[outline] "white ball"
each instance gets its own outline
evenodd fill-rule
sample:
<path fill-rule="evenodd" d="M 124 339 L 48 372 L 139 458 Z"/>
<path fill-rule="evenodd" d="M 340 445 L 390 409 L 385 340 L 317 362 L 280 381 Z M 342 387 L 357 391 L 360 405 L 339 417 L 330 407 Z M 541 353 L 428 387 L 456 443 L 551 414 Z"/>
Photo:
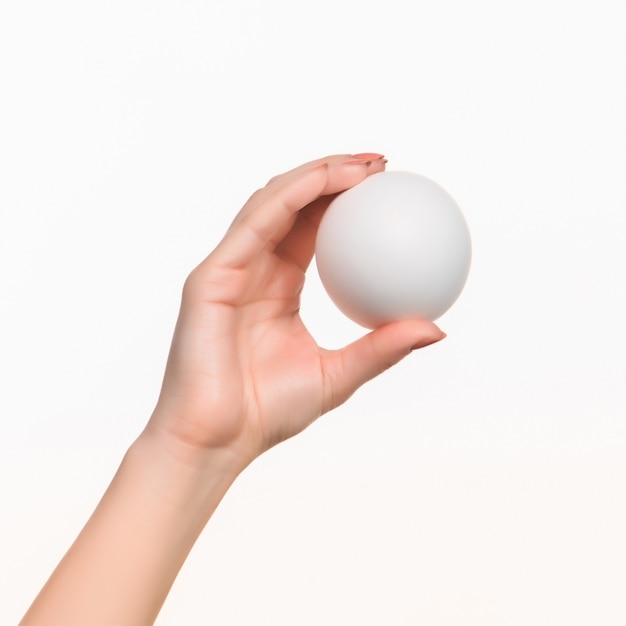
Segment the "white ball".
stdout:
<path fill-rule="evenodd" d="M 433 321 L 449 309 L 459 296 L 466 282 L 471 260 L 471 239 L 465 219 L 454 199 L 441 187 L 426 177 L 406 172 L 381 172 L 370 176 L 356 186 L 342 193 L 332 201 L 321 221 L 316 242 L 316 262 L 321 281 L 332 300 L 345 315 L 364 327 L 375 328 L 388 322 L 409 318 L 423 318 Z"/>

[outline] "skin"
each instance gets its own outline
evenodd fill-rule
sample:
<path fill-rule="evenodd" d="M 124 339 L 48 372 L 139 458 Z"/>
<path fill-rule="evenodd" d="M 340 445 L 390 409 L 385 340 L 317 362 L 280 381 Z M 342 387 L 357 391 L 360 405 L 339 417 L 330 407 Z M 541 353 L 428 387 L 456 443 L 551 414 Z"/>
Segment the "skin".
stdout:
<path fill-rule="evenodd" d="M 332 197 L 384 168 L 385 160 L 377 155 L 335 155 L 305 164 L 274 178 L 250 197 L 215 250 L 191 272 L 184 286 L 180 312 L 157 405 L 144 430 L 129 449 L 104 496 L 88 522 L 21 621 L 21 626 L 152 625 L 189 551 L 233 481 L 259 454 L 302 431 L 321 415 L 346 401 L 360 386 L 414 351 L 446 337 L 438 327 L 425 320 L 405 320 L 380 327 L 339 351 L 319 348 L 299 317 L 299 302 L 307 268 L 312 258 L 317 226 Z"/>

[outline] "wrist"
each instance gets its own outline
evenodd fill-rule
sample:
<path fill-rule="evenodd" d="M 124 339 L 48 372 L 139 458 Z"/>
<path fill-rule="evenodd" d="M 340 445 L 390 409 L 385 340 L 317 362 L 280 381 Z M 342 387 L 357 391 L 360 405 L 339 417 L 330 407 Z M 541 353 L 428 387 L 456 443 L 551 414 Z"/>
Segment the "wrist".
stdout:
<path fill-rule="evenodd" d="M 175 492 L 184 493 L 186 488 L 194 488 L 193 493 L 199 496 L 204 492 L 208 496 L 213 492 L 226 491 L 246 466 L 226 449 L 218 448 L 201 449 L 151 428 L 147 427 L 131 445 L 127 452 L 123 463 L 129 463 L 153 476 L 155 485 L 159 484 L 169 487 Z"/>
<path fill-rule="evenodd" d="M 127 455 L 135 458 L 142 464 L 153 469 L 156 473 L 180 478 L 180 480 L 193 482 L 198 481 L 209 488 L 212 484 L 217 490 L 223 485 L 228 488 L 251 461 L 245 458 L 231 446 L 202 446 L 179 437 L 165 429 L 159 421 L 151 419 L 130 448 Z"/>
<path fill-rule="evenodd" d="M 160 398 L 149 421 L 138 439 L 149 441 L 151 446 L 161 454 L 165 455 L 182 464 L 201 470 L 208 466 L 214 471 L 238 475 L 263 451 L 255 449 L 253 437 L 247 437 L 246 418 L 238 413 L 219 410 L 196 409 Z"/>

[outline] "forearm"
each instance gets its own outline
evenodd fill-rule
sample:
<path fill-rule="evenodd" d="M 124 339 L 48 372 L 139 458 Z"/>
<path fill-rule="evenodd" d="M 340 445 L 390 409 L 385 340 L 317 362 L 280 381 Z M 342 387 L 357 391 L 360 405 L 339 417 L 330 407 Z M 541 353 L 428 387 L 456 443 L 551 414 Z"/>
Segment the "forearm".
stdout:
<path fill-rule="evenodd" d="M 201 531 L 241 468 L 223 451 L 182 450 L 181 444 L 166 442 L 148 428 L 131 446 L 112 482 L 92 516 L 23 619 L 20 626 L 100 626 L 139 626 L 153 623 L 178 572 Z"/>

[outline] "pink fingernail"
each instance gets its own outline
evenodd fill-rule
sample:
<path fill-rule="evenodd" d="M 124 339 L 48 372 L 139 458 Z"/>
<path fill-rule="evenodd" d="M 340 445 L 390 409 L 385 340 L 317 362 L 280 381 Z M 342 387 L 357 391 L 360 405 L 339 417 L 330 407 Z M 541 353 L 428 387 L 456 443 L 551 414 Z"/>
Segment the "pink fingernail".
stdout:
<path fill-rule="evenodd" d="M 426 340 L 423 340 L 416 344 L 411 348 L 411 352 L 428 346 L 438 342 L 446 338 L 447 334 L 441 330 L 441 335 L 436 338 L 430 338 Z"/>
<path fill-rule="evenodd" d="M 362 160 L 371 161 L 379 159 L 383 159 L 384 155 L 376 153 L 358 153 L 360 154 L 356 154 L 352 155 L 352 158 L 356 160 Z"/>

